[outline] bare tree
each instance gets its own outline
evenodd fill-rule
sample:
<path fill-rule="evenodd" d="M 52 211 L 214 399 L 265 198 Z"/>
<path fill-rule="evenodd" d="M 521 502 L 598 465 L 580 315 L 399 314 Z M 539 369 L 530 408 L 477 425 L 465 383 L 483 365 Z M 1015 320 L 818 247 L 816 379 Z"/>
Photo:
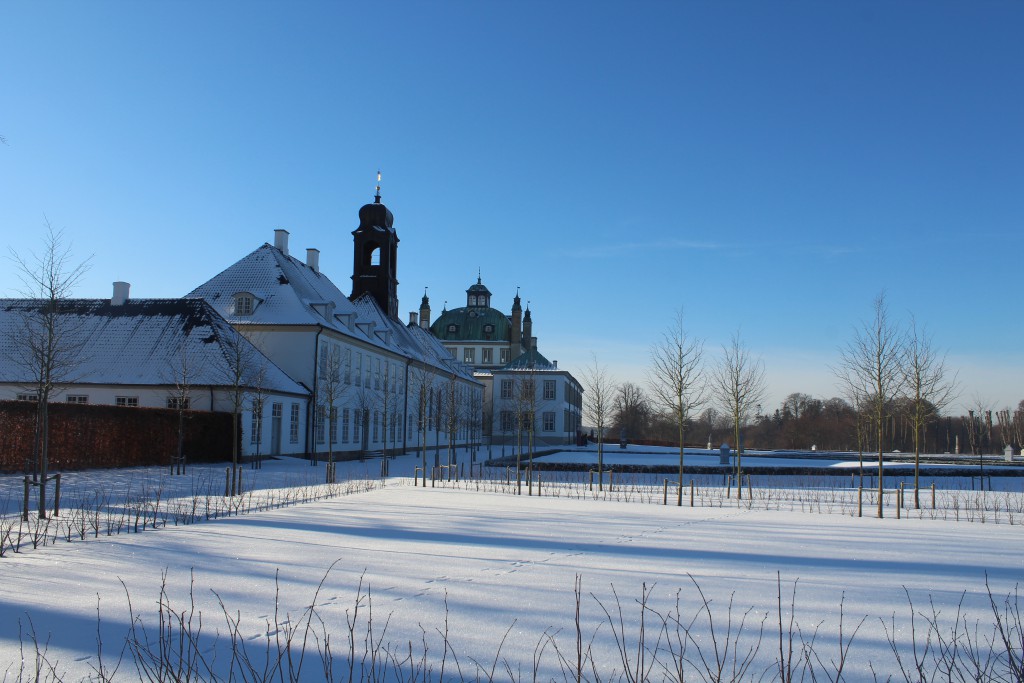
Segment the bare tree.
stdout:
<path fill-rule="evenodd" d="M 642 387 L 631 382 L 625 382 L 617 387 L 612 405 L 613 426 L 633 438 L 644 436 L 647 432 L 651 414 L 651 407 L 650 402 Z"/>
<path fill-rule="evenodd" d="M 740 440 L 741 428 L 745 425 L 756 406 L 763 401 L 766 395 L 767 387 L 763 362 L 758 358 L 754 358 L 742 342 L 738 332 L 732 336 L 729 346 L 723 346 L 723 355 L 717 366 L 712 370 L 710 380 L 712 393 L 722 409 L 731 417 L 736 451 L 736 463 L 735 470 L 737 499 L 742 499 L 742 444 Z"/>
<path fill-rule="evenodd" d="M 903 367 L 905 389 L 910 403 L 908 417 L 913 429 L 914 455 L 914 508 L 920 510 L 919 481 L 921 438 L 928 424 L 937 418 L 941 412 L 957 395 L 957 383 L 956 372 L 951 375 L 945 364 L 945 357 L 934 348 L 932 337 L 924 330 L 919 328 L 912 317 L 908 336 L 906 340 Z"/>
<path fill-rule="evenodd" d="M 594 426 L 597 430 L 598 464 L 598 473 L 599 491 L 603 490 L 603 454 L 604 432 L 611 417 L 618 390 L 614 379 L 609 373 L 606 367 L 599 363 L 596 354 L 592 354 L 592 363 L 584 369 L 582 376 L 582 383 L 584 387 L 584 409 L 586 417 Z"/>
<path fill-rule="evenodd" d="M 21 295 L 30 300 L 24 308 L 18 338 L 14 340 L 12 362 L 21 368 L 31 380 L 29 384 L 37 402 L 35 432 L 33 444 L 33 476 L 39 490 L 38 513 L 40 518 L 46 518 L 46 488 L 49 476 L 49 401 L 59 385 L 71 382 L 80 366 L 83 341 L 78 335 L 79 323 L 69 312 L 67 301 L 89 268 L 89 259 L 79 263 L 73 261 L 70 246 L 65 244 L 63 232 L 54 229 L 47 220 L 41 252 L 25 258 L 12 251 L 10 257 L 15 264 L 23 287 Z"/>
<path fill-rule="evenodd" d="M 250 386 L 248 392 L 250 410 L 252 417 L 252 431 L 251 440 L 255 445 L 255 452 L 251 462 L 251 469 L 261 469 L 263 456 L 262 448 L 265 408 L 270 395 L 269 387 L 267 385 L 267 367 L 263 359 L 259 358 L 251 375 Z"/>
<path fill-rule="evenodd" d="M 415 412 L 416 424 L 419 435 L 419 442 L 421 453 L 422 483 L 425 488 L 427 477 L 427 437 L 430 421 L 431 404 L 433 392 L 434 375 L 426 364 L 415 361 L 410 367 L 410 381 L 413 400 L 412 408 Z"/>
<path fill-rule="evenodd" d="M 848 394 L 863 397 L 865 407 L 876 431 L 878 452 L 878 476 L 877 517 L 883 518 L 884 430 L 892 402 L 902 391 L 905 379 L 902 363 L 904 356 L 905 336 L 889 316 L 884 293 L 880 293 L 873 303 L 873 317 L 854 329 L 854 337 L 845 347 L 841 348 L 838 366 L 833 371 L 839 380 L 846 385 Z"/>
<path fill-rule="evenodd" d="M 688 423 L 694 413 L 706 402 L 707 386 L 703 365 L 703 342 L 689 335 L 685 330 L 683 312 L 680 308 L 672 322 L 664 332 L 661 340 L 651 346 L 651 365 L 648 371 L 648 382 L 654 401 L 672 416 L 679 439 L 679 479 L 677 493 L 677 505 L 681 506 L 684 469 L 685 436 Z"/>
<path fill-rule="evenodd" d="M 328 453 L 327 478 L 328 484 L 334 480 L 334 469 L 333 446 L 337 436 L 338 405 L 346 393 L 348 386 L 345 381 L 346 371 L 346 359 L 339 344 L 325 340 L 320 343 L 317 373 L 316 402 L 316 415 L 318 421 L 325 420 L 327 431 L 326 437 Z"/>
<path fill-rule="evenodd" d="M 255 376 L 258 371 L 259 355 L 255 347 L 241 334 L 232 330 L 220 340 L 226 362 L 223 372 L 223 380 L 228 392 L 228 398 L 232 414 L 232 471 L 230 479 L 229 495 L 234 496 L 237 492 L 237 480 L 239 476 L 239 455 L 240 437 L 239 432 L 241 416 L 249 397 Z"/>
<path fill-rule="evenodd" d="M 178 435 L 176 452 L 171 462 L 170 471 L 172 475 L 185 475 L 185 460 L 184 447 L 185 425 L 188 411 L 191 410 L 193 384 L 202 371 L 202 364 L 188 352 L 188 332 L 184 332 L 182 337 L 178 355 L 169 371 L 171 387 L 168 392 L 168 407 L 177 411 L 177 429 Z"/>

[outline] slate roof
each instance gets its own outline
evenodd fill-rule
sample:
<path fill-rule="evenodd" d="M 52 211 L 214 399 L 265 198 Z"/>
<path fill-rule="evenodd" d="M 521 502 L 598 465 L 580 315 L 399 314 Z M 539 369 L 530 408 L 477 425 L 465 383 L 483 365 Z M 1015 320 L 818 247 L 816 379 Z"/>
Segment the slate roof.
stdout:
<path fill-rule="evenodd" d="M 356 313 L 355 307 L 327 276 L 267 243 L 255 250 L 185 296 L 205 299 L 227 320 L 233 324 L 272 325 L 320 325 L 350 334 L 347 317 Z M 256 298 L 254 310 L 250 315 L 234 315 L 234 295 L 242 292 L 251 294 Z"/>
<path fill-rule="evenodd" d="M 232 325 L 320 325 L 345 336 L 420 362 L 426 362 L 463 378 L 472 379 L 472 369 L 455 361 L 437 339 L 419 327 L 406 325 L 386 315 L 372 296 L 365 294 L 352 302 L 324 273 L 266 243 L 192 291 L 186 296 L 204 299 Z M 234 315 L 234 295 L 245 292 L 257 298 L 251 315 Z"/>
<path fill-rule="evenodd" d="M 359 314 L 356 325 L 361 328 L 372 323 L 372 334 L 379 344 L 399 354 L 436 367 L 448 374 L 453 374 L 464 379 L 473 379 L 473 372 L 472 368 L 456 360 L 446 348 L 431 334 L 417 325 L 405 325 L 385 315 L 374 298 L 367 293 L 352 302 Z"/>
<path fill-rule="evenodd" d="M 130 299 L 120 305 L 112 305 L 109 299 L 72 299 L 62 303 L 61 324 L 66 336 L 65 348 L 80 349 L 67 379 L 77 384 L 169 385 L 174 383 L 175 370 L 181 367 L 183 344 L 193 386 L 230 386 L 230 359 L 237 343 L 239 351 L 252 359 L 248 364 L 251 368 L 264 367 L 263 386 L 271 392 L 308 395 L 307 389 L 293 380 L 235 330 L 207 303 L 200 299 Z M 17 361 L 24 346 L 19 341 L 25 325 L 42 306 L 41 300 L 0 299 L 0 382 L 26 384 L 31 383 L 31 372 Z"/>

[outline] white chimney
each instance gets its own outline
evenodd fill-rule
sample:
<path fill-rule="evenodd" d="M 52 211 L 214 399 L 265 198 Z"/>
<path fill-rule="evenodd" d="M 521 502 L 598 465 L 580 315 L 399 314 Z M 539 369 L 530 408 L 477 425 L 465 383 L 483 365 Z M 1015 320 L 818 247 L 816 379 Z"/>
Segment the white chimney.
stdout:
<path fill-rule="evenodd" d="M 412 310 L 409 314 L 409 326 L 418 326 L 418 313 Z"/>
<path fill-rule="evenodd" d="M 288 255 L 288 240 L 289 232 L 284 229 L 275 229 L 274 246 L 285 255 Z"/>
<path fill-rule="evenodd" d="M 125 303 L 129 297 L 130 283 L 117 281 L 119 282 L 113 282 L 113 294 L 111 300 L 111 305 L 115 306 L 119 306 Z"/>
<path fill-rule="evenodd" d="M 306 261 L 306 265 L 312 269 L 315 272 L 319 273 L 319 250 L 315 248 L 307 248 Z"/>

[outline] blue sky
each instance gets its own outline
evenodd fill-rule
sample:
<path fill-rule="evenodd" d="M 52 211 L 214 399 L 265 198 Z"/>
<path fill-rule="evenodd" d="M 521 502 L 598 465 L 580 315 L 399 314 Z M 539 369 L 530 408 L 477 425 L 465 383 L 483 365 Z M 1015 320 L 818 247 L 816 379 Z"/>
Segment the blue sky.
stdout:
<path fill-rule="evenodd" d="M 134 297 L 180 296 L 286 228 L 294 254 L 319 247 L 322 269 L 347 290 L 358 207 L 371 200 L 378 167 L 399 234 L 400 307 L 414 311 L 426 285 L 434 308 L 461 305 L 479 266 L 498 306 L 507 310 L 517 287 L 531 304 L 542 353 L 577 371 L 593 353 L 621 379 L 642 380 L 650 347 L 679 307 L 712 356 L 736 329 L 767 365 L 773 406 L 793 390 L 825 397 L 838 393 L 829 366 L 883 289 L 894 315 L 915 314 L 960 373 L 962 404 L 1014 405 L 1024 397 L 1024 327 L 1019 304 L 1024 201 L 1024 2 L 388 2 L 177 2 L 4 3 L 0 32 L 0 225 L 2 246 L 23 254 L 38 247 L 46 216 L 93 265 L 77 295 L 108 297 L 112 280 L 130 281 Z M 0 269 L 0 296 L 13 296 L 18 284 L 9 262 Z"/>

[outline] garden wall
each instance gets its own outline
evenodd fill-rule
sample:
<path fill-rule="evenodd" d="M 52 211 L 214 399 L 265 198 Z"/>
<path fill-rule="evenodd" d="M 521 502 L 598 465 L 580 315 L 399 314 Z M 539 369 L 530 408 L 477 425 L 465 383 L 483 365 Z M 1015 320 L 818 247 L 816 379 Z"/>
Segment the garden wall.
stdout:
<path fill-rule="evenodd" d="M 50 471 L 154 465 L 169 465 L 177 451 L 178 437 L 178 411 L 169 409 L 51 403 L 49 407 L 50 432 L 49 465 Z M 23 472 L 30 466 L 37 405 L 31 402 L 19 401 L 0 401 L 0 472 Z M 232 417 L 230 413 L 186 411 L 184 449 L 187 462 L 217 462 L 231 459 Z"/>

